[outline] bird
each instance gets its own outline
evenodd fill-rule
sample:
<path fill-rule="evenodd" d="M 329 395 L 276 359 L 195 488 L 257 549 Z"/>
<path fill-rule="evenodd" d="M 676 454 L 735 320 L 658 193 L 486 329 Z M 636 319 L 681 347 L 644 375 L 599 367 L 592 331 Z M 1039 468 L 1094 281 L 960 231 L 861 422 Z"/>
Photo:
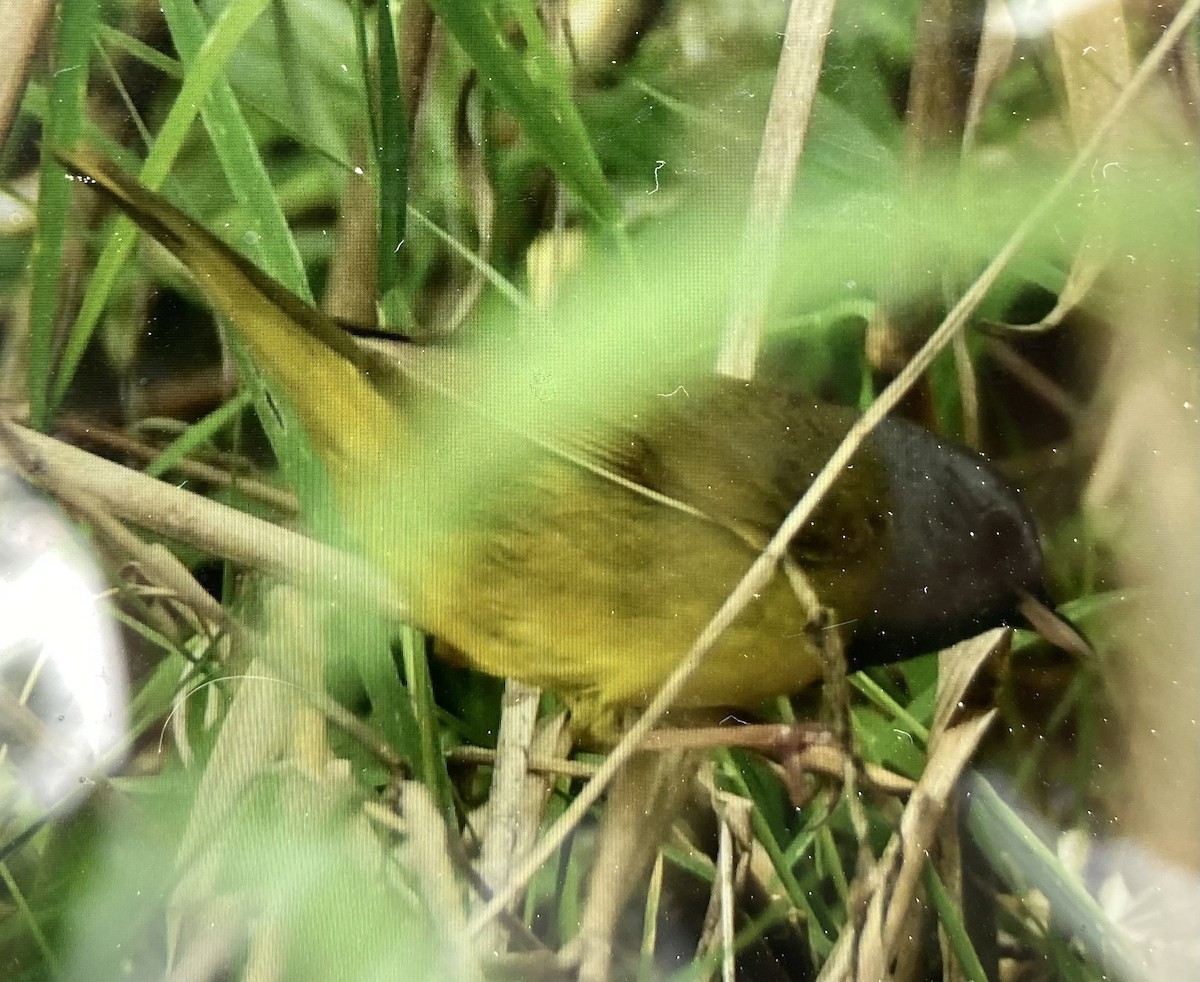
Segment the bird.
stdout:
<path fill-rule="evenodd" d="M 450 658 L 489 675 L 518 679 L 560 695 L 571 708 L 578 733 L 611 735 L 623 713 L 647 704 L 856 420 L 856 412 L 774 385 L 716 377 L 695 379 L 679 397 L 634 401 L 614 418 L 553 443 L 503 427 L 361 344 L 322 313 L 290 293 L 223 241 L 94 150 L 57 148 L 64 165 L 91 182 L 189 269 L 202 295 L 243 341 L 256 365 L 287 398 L 323 463 L 354 540 L 394 580 L 417 626 L 433 635 Z M 851 669 L 894 662 L 946 646 L 987 628 L 1023 622 L 1023 604 L 1046 596 L 1044 562 L 1036 524 L 1017 490 L 983 457 L 902 419 L 881 422 L 788 549 L 824 607 L 835 612 Z M 793 694 L 821 678 L 822 662 L 804 611 L 784 580 L 776 578 L 727 630 L 676 701 L 677 711 L 701 713 L 757 706 L 772 697 Z"/>
<path fill-rule="evenodd" d="M 94 150 L 55 148 L 63 165 L 99 189 L 188 269 L 201 293 L 291 409 L 324 467 L 347 541 L 390 578 L 412 623 L 435 637 L 435 653 L 488 675 L 519 680 L 558 695 L 569 709 L 575 743 L 612 745 L 634 713 L 647 706 L 855 423 L 858 413 L 779 384 L 701 374 L 674 389 L 624 392 L 607 402 L 601 417 L 545 427 L 504 419 L 503 406 L 475 405 L 452 386 L 357 341 L 326 315 L 293 295 L 226 243 Z M 789 558 L 831 620 L 817 625 L 787 579 L 776 576 L 727 628 L 679 694 L 663 723 L 697 724 L 752 712 L 771 697 L 793 695 L 821 679 L 827 670 L 824 630 L 836 631 L 851 670 L 891 663 L 945 647 L 992 627 L 1031 623 L 1044 633 L 1064 624 L 1050 609 L 1038 529 L 1018 490 L 985 458 L 900 418 L 880 422 L 788 545 Z M 616 920 L 685 797 L 698 759 L 694 753 L 652 760 L 650 753 L 632 757 L 613 786 L 594 858 L 609 884 L 588 892 L 576 938 L 560 954 L 583 979 L 608 979 Z M 1072 645 L 1077 637 L 1068 626 L 1059 636 Z"/>

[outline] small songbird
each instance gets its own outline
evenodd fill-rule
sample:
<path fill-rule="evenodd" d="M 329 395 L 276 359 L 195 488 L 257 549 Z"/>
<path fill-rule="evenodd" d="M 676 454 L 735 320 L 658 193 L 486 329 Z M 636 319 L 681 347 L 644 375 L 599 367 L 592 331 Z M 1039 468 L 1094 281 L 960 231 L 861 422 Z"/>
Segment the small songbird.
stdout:
<path fill-rule="evenodd" d="M 91 151 L 61 151 L 66 166 L 88 177 L 189 269 L 202 293 L 245 343 L 256 364 L 289 400 L 323 462 L 352 533 L 367 554 L 393 577 L 415 620 L 472 668 L 554 690 L 574 708 L 577 727 L 604 735 L 616 713 L 649 701 L 856 419 L 854 412 L 772 387 L 723 379 L 698 380 L 679 398 L 647 400 L 607 426 L 550 446 L 472 417 L 472 426 L 450 426 L 445 419 L 472 413 L 361 345 L 159 196 Z M 902 659 L 1014 620 L 1025 599 L 1043 594 L 1043 562 L 1036 529 L 1017 492 L 981 458 L 904 421 L 886 421 L 876 430 L 789 548 L 823 606 L 835 612 L 854 667 Z M 805 616 L 786 582 L 778 578 L 726 631 L 676 703 L 683 710 L 749 707 L 810 685 L 823 671 Z M 453 490 L 437 477 L 453 460 Z"/>
<path fill-rule="evenodd" d="M 389 576 L 414 623 L 437 638 L 439 651 L 484 673 L 521 680 L 558 694 L 570 706 L 575 737 L 606 744 L 618 734 L 627 711 L 647 705 L 823 467 L 855 420 L 854 412 L 769 385 L 714 378 L 694 380 L 671 393 L 634 393 L 603 421 L 553 426 L 544 434 L 479 409 L 452 391 L 360 344 L 179 210 L 95 153 L 79 149 L 59 152 L 67 167 L 88 178 L 187 268 L 214 311 L 231 326 L 257 366 L 295 413 L 323 465 L 348 539 Z M 1055 621 L 1043 603 L 1043 559 L 1035 526 L 1019 495 L 983 458 L 904 421 L 888 420 L 875 429 L 789 546 L 789 555 L 840 633 L 851 667 L 891 662 L 939 648 L 991 627 L 1028 620 Z M 821 641 L 788 579 L 776 576 L 723 633 L 675 702 L 673 713 L 696 720 L 798 691 L 823 676 Z M 590 893 L 568 960 L 588 979 L 607 979 L 613 931 L 625 899 L 646 870 L 697 765 L 676 768 L 642 754 L 629 763 L 612 791 L 595 863 L 609 874 L 610 888 Z"/>

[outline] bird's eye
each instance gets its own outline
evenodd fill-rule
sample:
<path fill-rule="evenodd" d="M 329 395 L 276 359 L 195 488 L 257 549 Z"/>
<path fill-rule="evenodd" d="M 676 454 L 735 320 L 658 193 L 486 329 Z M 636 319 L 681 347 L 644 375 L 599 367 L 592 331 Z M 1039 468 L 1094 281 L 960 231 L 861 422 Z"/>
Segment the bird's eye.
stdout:
<path fill-rule="evenodd" d="M 993 510 L 983 514 L 980 525 L 979 536 L 985 542 L 998 544 L 1007 542 L 1018 541 L 1021 537 L 1021 526 L 1014 516 L 1005 511 L 999 510 Z"/>

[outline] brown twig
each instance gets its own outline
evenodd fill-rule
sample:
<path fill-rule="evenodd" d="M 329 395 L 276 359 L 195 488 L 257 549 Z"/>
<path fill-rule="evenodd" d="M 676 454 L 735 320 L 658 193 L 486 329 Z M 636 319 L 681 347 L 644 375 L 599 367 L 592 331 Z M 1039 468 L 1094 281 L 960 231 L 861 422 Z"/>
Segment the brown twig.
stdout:
<path fill-rule="evenodd" d="M 25 90 L 31 62 L 40 42 L 44 26 L 55 5 L 52 0 L 0 0 L 0 23 L 5 27 L 0 33 L 0 72 L 0 147 L 6 144 L 12 122 L 15 117 Z"/>
<path fill-rule="evenodd" d="M 733 378 L 751 378 L 760 343 L 781 226 L 792 196 L 795 176 L 803 150 L 836 0 L 791 0 L 784 38 L 753 183 L 751 203 L 742 242 L 742 272 L 718 360 L 718 371 Z"/>
<path fill-rule="evenodd" d="M 237 462 L 232 460 L 219 467 L 206 462 L 192 459 L 183 459 L 173 466 L 172 471 L 188 478 L 209 483 L 222 488 L 236 487 L 238 491 L 287 515 L 296 515 L 299 511 L 299 504 L 295 495 L 288 491 L 236 473 Z M 71 418 L 64 418 L 57 423 L 57 429 L 77 442 L 93 444 L 147 462 L 157 457 L 161 449 L 104 425 Z"/>
<path fill-rule="evenodd" d="M 530 755 L 526 764 L 530 771 L 553 776 L 562 776 L 574 779 L 590 779 L 596 773 L 597 765 L 564 758 L 535 755 Z M 470 746 L 458 746 L 446 752 L 447 763 L 465 765 L 494 765 L 496 758 L 496 751 L 486 748 Z"/>
<path fill-rule="evenodd" d="M 303 577 L 316 582 L 334 582 L 380 604 L 385 614 L 403 621 L 405 609 L 381 574 L 356 557 L 292 531 L 147 476 L 0 418 L 0 438 L 30 463 L 27 469 L 38 483 L 73 488 L 95 500 L 116 517 L 239 564 L 287 578 Z"/>

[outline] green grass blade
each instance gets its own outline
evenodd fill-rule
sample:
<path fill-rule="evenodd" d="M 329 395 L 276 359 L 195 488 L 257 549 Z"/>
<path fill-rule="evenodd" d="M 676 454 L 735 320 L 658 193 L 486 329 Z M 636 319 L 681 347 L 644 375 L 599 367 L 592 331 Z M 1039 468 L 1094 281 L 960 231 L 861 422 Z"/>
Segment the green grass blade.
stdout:
<path fill-rule="evenodd" d="M 381 319 L 385 328 L 403 323 L 407 304 L 400 292 L 401 282 L 398 254 L 405 239 L 408 180 L 408 125 L 401 82 L 399 59 L 389 2 L 380 0 L 377 23 L 379 79 L 379 139 L 376 145 L 379 212 L 377 275 Z"/>
<path fill-rule="evenodd" d="M 245 0 L 226 7 L 204 40 L 140 172 L 140 181 L 152 189 L 159 190 L 179 152 L 204 101 L 215 85 L 234 48 L 271 0 Z M 54 382 L 50 402 L 52 409 L 60 404 L 102 314 L 117 278 L 137 240 L 136 226 L 123 216 L 116 220 L 108 235 L 85 293 L 81 308 L 67 342 Z"/>
<path fill-rule="evenodd" d="M 561 182 L 580 199 L 605 228 L 614 228 L 619 218 L 619 209 L 606 180 L 570 92 L 530 0 L 491 0 L 481 3 L 463 3 L 458 0 L 431 0 L 430 4 L 479 71 L 480 77 L 503 105 L 519 120 L 526 136 Z M 523 35 L 523 52 L 506 35 L 508 15 L 512 15 Z"/>
<path fill-rule="evenodd" d="M 181 80 L 184 74 L 181 64 L 176 60 L 166 55 L 142 41 L 110 25 L 105 24 L 100 26 L 98 37 L 106 45 L 112 46 L 170 78 Z"/>
<path fill-rule="evenodd" d="M 289 290 L 309 302 L 313 299 L 301 257 L 249 128 L 228 82 L 218 77 L 201 107 L 201 116 L 234 197 L 250 218 L 252 234 L 244 239 L 242 245 L 247 254 Z M 190 0 L 164 0 L 162 6 L 175 44 L 189 75 L 195 69 L 205 40 L 206 26 L 198 10 Z"/>
<path fill-rule="evenodd" d="M 183 433 L 160 452 L 145 468 L 145 473 L 153 477 L 159 477 L 171 470 L 200 447 L 209 443 L 213 436 L 239 417 L 242 412 L 253 403 L 253 391 L 247 388 L 196 423 L 186 428 Z"/>
<path fill-rule="evenodd" d="M 933 902 L 939 921 L 944 929 L 951 948 L 965 977 L 972 982 L 986 982 L 988 977 L 976 952 L 962 918 L 960 908 L 942 882 L 936 871 L 930 863 L 926 863 L 923 869 L 923 882 Z"/>
<path fill-rule="evenodd" d="M 400 633 L 401 649 L 406 679 L 418 730 L 419 754 L 413 759 L 417 772 L 417 777 L 433 794 L 447 823 L 453 828 L 455 821 L 454 796 L 441 745 L 440 730 L 426 653 L 427 643 L 423 634 L 414 628 L 404 627 Z"/>
<path fill-rule="evenodd" d="M 50 398 L 54 328 L 61 291 L 63 245 L 65 240 L 71 188 L 63 169 L 50 151 L 56 143 L 74 143 L 82 125 L 92 43 L 96 30 L 97 12 L 94 0 L 64 5 L 57 33 L 53 77 L 44 124 L 45 140 L 41 165 L 37 225 L 33 244 L 28 377 L 31 423 L 37 429 L 46 430 L 52 417 Z"/>
<path fill-rule="evenodd" d="M 37 916 L 32 909 L 19 885 L 6 862 L 0 859 L 0 882 L 4 887 L 10 903 L 16 910 L 45 961 L 51 979 L 57 980 L 62 978 L 60 967 L 47 938 L 42 930 Z"/>
<path fill-rule="evenodd" d="M 832 923 L 828 910 L 818 896 L 805 890 L 786 861 L 784 851 L 760 808 L 756 806 L 751 813 L 752 829 L 755 837 L 763 847 L 782 886 L 792 906 L 799 911 L 813 930 L 810 935 L 822 958 L 828 955 L 833 943 L 825 932 L 826 926 Z M 722 774 L 730 782 L 733 792 L 753 801 L 753 795 L 730 751 L 724 747 L 715 752 Z"/>
<path fill-rule="evenodd" d="M 965 780 L 970 805 L 967 815 L 967 827 L 993 867 L 1018 895 L 1025 896 L 1035 889 L 1047 898 L 1055 925 L 1068 936 L 1078 940 L 1094 963 L 1118 978 L 1134 978 L 1140 975 L 1134 968 L 1133 956 L 1123 935 L 1080 881 L 1067 871 L 1054 853 L 1004 800 L 990 783 L 978 774 L 969 774 Z"/>

